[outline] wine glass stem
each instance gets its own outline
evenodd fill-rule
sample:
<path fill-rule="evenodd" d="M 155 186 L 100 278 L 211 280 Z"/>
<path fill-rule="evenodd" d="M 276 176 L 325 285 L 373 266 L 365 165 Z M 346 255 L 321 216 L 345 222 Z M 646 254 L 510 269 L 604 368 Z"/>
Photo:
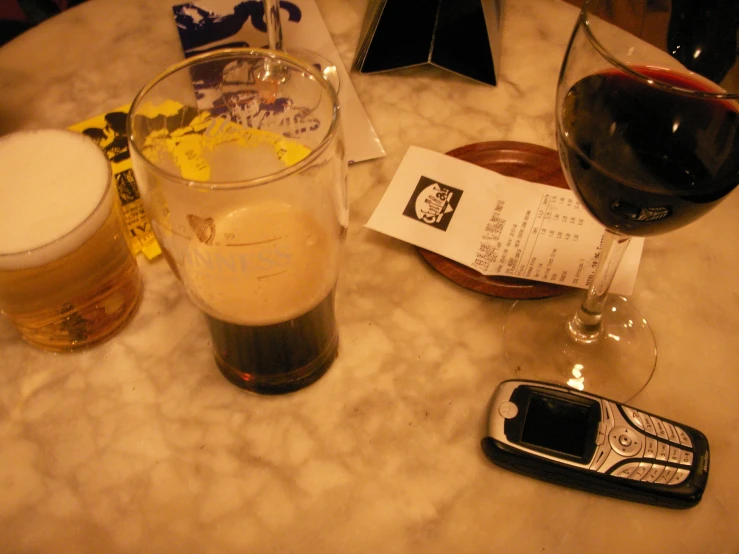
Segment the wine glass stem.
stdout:
<path fill-rule="evenodd" d="M 598 340 L 602 332 L 602 326 L 601 321 L 608 292 L 621 260 L 632 238 L 606 230 L 604 236 L 597 267 L 591 284 L 578 310 L 567 322 L 567 330 L 571 338 L 579 343 L 589 344 Z"/>
<path fill-rule="evenodd" d="M 284 48 L 282 30 L 280 16 L 279 0 L 263 0 L 264 11 L 268 37 L 269 49 L 274 52 L 283 52 Z M 285 66 L 273 59 L 267 58 L 264 62 L 264 66 L 258 75 L 259 79 L 268 83 L 281 83 L 286 81 L 288 77 L 288 72 Z"/>
<path fill-rule="evenodd" d="M 269 45 L 269 49 L 275 51 L 283 51 L 284 49 L 279 7 L 279 0 L 263 0 L 264 4 L 265 18 L 267 29 Z"/>

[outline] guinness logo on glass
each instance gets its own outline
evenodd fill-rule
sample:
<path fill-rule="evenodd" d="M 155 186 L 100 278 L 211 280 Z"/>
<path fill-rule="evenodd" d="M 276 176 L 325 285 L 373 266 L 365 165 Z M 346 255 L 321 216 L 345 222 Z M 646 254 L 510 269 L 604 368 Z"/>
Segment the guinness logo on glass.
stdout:
<path fill-rule="evenodd" d="M 422 222 L 443 231 L 447 229 L 461 198 L 463 191 L 422 176 L 419 181 L 404 211 L 403 215 Z"/>
<path fill-rule="evenodd" d="M 191 214 L 186 216 L 186 219 L 200 241 L 201 242 L 210 245 L 214 239 L 215 233 L 215 225 L 212 218 L 208 218 L 204 219 Z"/>

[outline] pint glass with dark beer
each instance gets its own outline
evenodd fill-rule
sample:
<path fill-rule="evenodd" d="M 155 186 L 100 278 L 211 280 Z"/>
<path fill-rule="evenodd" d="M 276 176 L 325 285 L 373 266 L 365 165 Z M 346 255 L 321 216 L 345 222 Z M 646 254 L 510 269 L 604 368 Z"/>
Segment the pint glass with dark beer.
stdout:
<path fill-rule="evenodd" d="M 250 391 L 272 394 L 296 390 L 309 385 L 325 373 L 338 354 L 338 335 L 334 307 L 334 297 L 348 216 L 346 192 L 344 150 L 336 91 L 315 67 L 286 54 L 253 49 L 227 49 L 196 56 L 174 66 L 145 86 L 135 99 L 129 113 L 129 141 L 135 175 L 155 233 L 170 266 L 208 322 L 216 364 L 229 381 Z"/>
<path fill-rule="evenodd" d="M 112 336 L 129 320 L 138 305 L 141 294 L 141 280 L 137 264 L 128 247 L 119 203 L 108 160 L 95 143 L 83 135 L 65 130 L 46 129 L 14 133 L 0 138 L 0 198 L 0 312 L 7 316 L 27 342 L 43 349 L 60 352 L 87 348 Z"/>

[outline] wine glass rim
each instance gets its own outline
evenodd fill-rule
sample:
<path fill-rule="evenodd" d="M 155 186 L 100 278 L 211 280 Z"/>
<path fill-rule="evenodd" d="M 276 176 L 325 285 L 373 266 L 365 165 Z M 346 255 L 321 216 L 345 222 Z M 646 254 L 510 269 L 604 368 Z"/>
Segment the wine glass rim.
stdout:
<path fill-rule="evenodd" d="M 726 91 L 720 92 L 701 91 L 690 88 L 678 86 L 668 82 L 658 80 L 639 71 L 633 67 L 621 61 L 609 51 L 607 47 L 599 40 L 591 26 L 590 16 L 597 17 L 590 13 L 589 7 L 598 0 L 585 0 L 581 10 L 579 18 L 588 40 L 593 46 L 611 65 L 648 86 L 696 98 L 716 100 L 724 100 L 739 99 L 739 92 L 734 93 Z M 707 79 L 694 72 L 690 72 L 690 75 L 700 77 L 701 81 Z M 665 69 L 645 64 L 644 66 L 653 69 Z M 709 81 L 714 86 L 719 87 L 716 83 Z"/>

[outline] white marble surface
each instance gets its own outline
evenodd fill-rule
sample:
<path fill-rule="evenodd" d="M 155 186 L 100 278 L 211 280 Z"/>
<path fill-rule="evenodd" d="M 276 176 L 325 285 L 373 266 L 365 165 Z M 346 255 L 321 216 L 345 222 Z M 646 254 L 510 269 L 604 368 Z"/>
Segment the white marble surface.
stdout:
<path fill-rule="evenodd" d="M 654 327 L 661 354 L 653 380 L 632 404 L 704 430 L 712 446 L 709 488 L 700 506 L 686 511 L 665 510 L 588 495 L 511 474 L 488 464 L 478 447 L 485 404 L 495 384 L 511 375 L 502 358 L 501 330 L 510 302 L 464 291 L 430 270 L 410 246 L 362 228 L 410 144 L 442 151 L 484 140 L 518 140 L 553 147 L 553 107 L 556 76 L 577 10 L 559 0 L 508 0 L 504 23 L 501 84 L 492 89 L 428 67 L 372 76 L 351 77 L 388 153 L 386 158 L 350 167 L 351 223 L 337 301 L 342 342 L 339 360 L 318 383 L 296 394 L 268 399 L 244 393 L 223 380 L 211 360 L 204 323 L 163 262 L 140 261 L 145 282 L 144 302 L 131 324 L 114 340 L 87 353 L 50 355 L 25 346 L 8 322 L 0 320 L 0 553 L 170 553 L 319 552 L 323 553 L 638 552 L 739 552 L 739 476 L 739 372 L 736 364 L 739 305 L 737 282 L 738 192 L 703 220 L 675 233 L 647 240 L 634 299 Z M 91 0 L 34 29 L 0 49 L 0 130 L 68 125 L 130 101 L 137 89 L 164 67 L 182 57 L 168 2 L 163 0 Z M 347 66 L 352 62 L 366 1 L 318 0 L 318 4 Z"/>

